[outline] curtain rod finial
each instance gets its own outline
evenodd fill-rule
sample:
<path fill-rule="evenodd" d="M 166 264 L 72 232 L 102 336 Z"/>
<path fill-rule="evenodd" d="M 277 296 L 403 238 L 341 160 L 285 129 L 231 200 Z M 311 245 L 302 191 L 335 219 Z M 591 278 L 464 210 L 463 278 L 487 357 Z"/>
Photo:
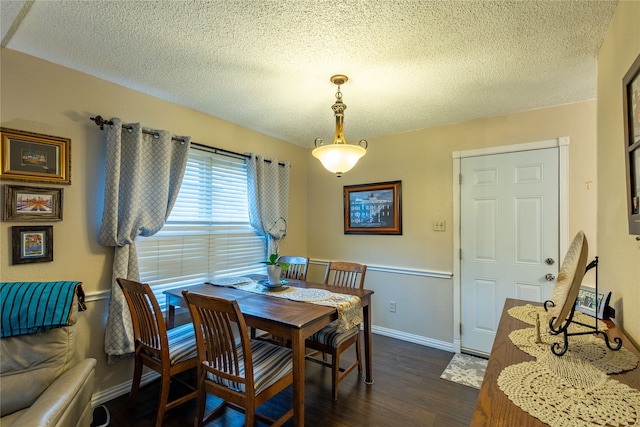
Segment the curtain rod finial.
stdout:
<path fill-rule="evenodd" d="M 90 117 L 90 120 L 94 121 L 100 128 L 102 130 L 104 130 L 104 126 L 105 124 L 109 125 L 113 125 L 113 122 L 109 120 L 109 121 L 104 120 L 100 115 L 98 115 L 94 117 Z"/>

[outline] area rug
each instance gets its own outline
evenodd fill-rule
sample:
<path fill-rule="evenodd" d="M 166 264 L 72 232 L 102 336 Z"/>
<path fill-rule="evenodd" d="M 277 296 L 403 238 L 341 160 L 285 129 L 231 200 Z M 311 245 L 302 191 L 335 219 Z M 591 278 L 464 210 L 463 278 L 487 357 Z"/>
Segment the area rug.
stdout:
<path fill-rule="evenodd" d="M 478 389 L 481 387 L 488 360 L 477 357 L 464 354 L 454 354 L 452 359 L 442 374 L 440 378 L 474 388 Z"/>

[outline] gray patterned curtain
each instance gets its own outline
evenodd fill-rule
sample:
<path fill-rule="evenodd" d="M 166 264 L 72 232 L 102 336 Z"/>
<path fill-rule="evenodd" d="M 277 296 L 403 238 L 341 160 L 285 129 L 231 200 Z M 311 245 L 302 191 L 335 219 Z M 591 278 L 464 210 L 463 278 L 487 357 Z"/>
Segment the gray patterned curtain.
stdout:
<path fill-rule="evenodd" d="M 288 218 L 288 201 L 290 164 L 279 165 L 279 161 L 275 159 L 265 159 L 261 156 L 252 154 L 247 161 L 247 173 L 250 223 L 257 232 L 268 237 L 268 254 L 276 253 L 280 241 L 286 234 L 286 226 Z"/>
<path fill-rule="evenodd" d="M 174 141 L 168 131 L 153 131 L 154 135 L 145 134 L 140 124 L 132 124 L 130 129 L 123 129 L 121 119 L 113 118 L 113 124 L 107 130 L 107 151 L 103 217 L 99 238 L 102 245 L 115 247 L 110 301 L 105 340 L 105 350 L 111 362 L 134 351 L 134 341 L 130 314 L 124 297 L 115 279 L 120 277 L 140 281 L 135 241 L 136 236 L 151 236 L 161 229 L 169 215 L 178 194 L 185 171 L 190 145 L 190 137 L 181 137 L 184 142 Z"/>

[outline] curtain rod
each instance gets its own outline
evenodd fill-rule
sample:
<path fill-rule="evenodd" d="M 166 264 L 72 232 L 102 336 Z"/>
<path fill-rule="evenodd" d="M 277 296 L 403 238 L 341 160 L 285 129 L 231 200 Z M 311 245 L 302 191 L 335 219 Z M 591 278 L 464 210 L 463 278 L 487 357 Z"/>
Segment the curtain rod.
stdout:
<path fill-rule="evenodd" d="M 192 141 L 190 145 L 195 145 L 197 148 L 209 151 L 212 151 L 217 154 L 225 155 L 231 157 L 238 157 L 246 159 L 250 158 L 252 156 L 245 154 L 236 152 L 219 148 L 209 146 Z M 109 120 L 105 120 L 99 115 L 94 117 L 90 117 L 90 120 L 94 121 L 97 126 L 100 126 L 100 130 L 104 130 L 104 125 L 114 125 L 113 121 Z M 152 135 L 157 138 L 159 136 L 157 132 L 155 132 L 148 130 L 144 129 L 141 131 L 145 134 Z M 182 138 L 172 137 L 172 140 L 181 142 L 185 142 Z M 126 129 L 133 129 L 132 126 L 123 124 L 122 127 Z M 270 163 L 272 162 L 265 158 L 265 162 Z M 285 163 L 279 163 L 280 166 L 285 166 Z"/>

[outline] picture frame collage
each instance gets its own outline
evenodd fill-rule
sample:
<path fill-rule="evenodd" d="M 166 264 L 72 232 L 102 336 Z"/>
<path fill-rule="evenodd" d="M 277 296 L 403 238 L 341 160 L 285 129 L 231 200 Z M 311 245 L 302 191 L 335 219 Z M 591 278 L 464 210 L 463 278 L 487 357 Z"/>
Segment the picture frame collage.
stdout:
<path fill-rule="evenodd" d="M 6 183 L 3 189 L 3 222 L 31 222 L 40 224 L 11 226 L 12 265 L 53 261 L 53 225 L 41 223 L 63 221 L 64 191 L 63 187 L 47 187 Z M 0 180 L 17 181 L 26 181 L 30 183 L 37 183 L 71 185 L 70 168 L 71 139 L 6 128 L 0 128 Z"/>

